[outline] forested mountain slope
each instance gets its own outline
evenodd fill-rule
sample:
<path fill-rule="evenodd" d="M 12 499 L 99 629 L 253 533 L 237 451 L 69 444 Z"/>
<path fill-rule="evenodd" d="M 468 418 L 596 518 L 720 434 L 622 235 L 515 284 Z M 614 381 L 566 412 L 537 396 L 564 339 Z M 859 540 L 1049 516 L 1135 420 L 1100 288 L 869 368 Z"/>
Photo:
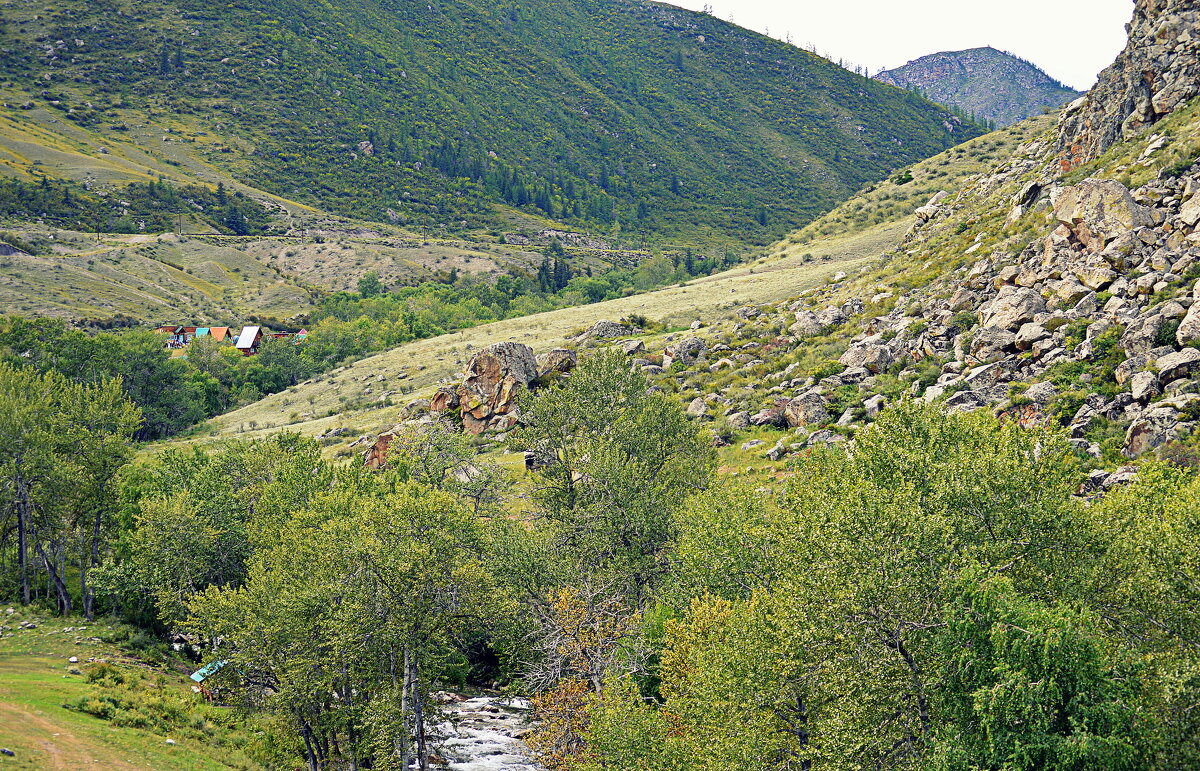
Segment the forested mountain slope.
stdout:
<path fill-rule="evenodd" d="M 814 55 L 702 14 L 635 0 L 500 3 L 357 0 L 248 0 L 220 7 L 188 0 L 149 4 L 112 0 L 100 3 L 65 2 L 49 8 L 22 0 L 5 7 L 0 35 L 0 64 L 8 79 L 0 88 L 9 114 L 46 107 L 102 137 L 135 130 L 150 120 L 170 131 L 144 141 L 186 144 L 200 158 L 270 192 L 369 219 L 460 228 L 503 223 L 499 203 L 589 228 L 761 240 L 811 219 L 863 184 L 979 133 L 923 99 L 863 78 Z M 9 171 L 29 173 L 15 157 Z"/>

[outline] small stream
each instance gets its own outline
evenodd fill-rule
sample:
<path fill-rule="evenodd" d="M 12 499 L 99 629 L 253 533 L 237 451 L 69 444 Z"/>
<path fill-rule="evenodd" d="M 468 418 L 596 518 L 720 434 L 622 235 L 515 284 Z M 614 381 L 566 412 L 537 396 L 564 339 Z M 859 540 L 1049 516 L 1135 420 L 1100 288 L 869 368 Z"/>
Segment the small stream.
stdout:
<path fill-rule="evenodd" d="M 449 766 L 439 766 L 454 771 L 541 771 L 541 767 L 534 762 L 528 749 L 519 737 L 528 730 L 529 701 L 525 699 L 478 696 L 459 701 L 455 700 L 440 706 L 447 720 L 432 727 L 431 732 L 435 737 L 431 745 L 440 757 L 449 762 Z"/>

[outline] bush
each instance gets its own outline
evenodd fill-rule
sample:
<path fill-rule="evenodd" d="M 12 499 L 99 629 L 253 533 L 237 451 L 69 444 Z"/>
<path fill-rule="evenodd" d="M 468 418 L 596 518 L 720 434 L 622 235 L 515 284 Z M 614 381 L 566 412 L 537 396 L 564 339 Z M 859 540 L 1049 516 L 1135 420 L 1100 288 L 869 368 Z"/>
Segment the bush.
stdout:
<path fill-rule="evenodd" d="M 971 311 L 960 311 L 953 316 L 949 325 L 966 332 L 978 325 L 978 318 L 975 312 Z"/>
<path fill-rule="evenodd" d="M 99 683 L 106 686 L 121 685 L 126 682 L 125 674 L 121 672 L 118 668 L 106 662 L 98 662 L 89 666 L 85 671 L 85 681 L 90 684 L 94 684 Z"/>
<path fill-rule="evenodd" d="M 1079 390 L 1074 390 L 1061 393 L 1052 399 L 1047 409 L 1047 414 L 1061 424 L 1066 425 L 1084 404 L 1090 392 Z"/>
<path fill-rule="evenodd" d="M 812 374 L 812 378 L 819 380 L 839 374 L 846 369 L 840 362 L 834 361 L 829 361 L 819 366 Z"/>
<path fill-rule="evenodd" d="M 30 255 L 36 255 L 37 251 L 35 247 L 15 234 L 8 232 L 2 232 L 0 235 L 0 242 L 6 243 L 11 246 Z"/>
<path fill-rule="evenodd" d="M 1195 468 L 1200 467 L 1200 448 L 1177 440 L 1173 440 L 1159 448 L 1158 453 L 1163 460 L 1172 465 L 1181 468 Z"/>

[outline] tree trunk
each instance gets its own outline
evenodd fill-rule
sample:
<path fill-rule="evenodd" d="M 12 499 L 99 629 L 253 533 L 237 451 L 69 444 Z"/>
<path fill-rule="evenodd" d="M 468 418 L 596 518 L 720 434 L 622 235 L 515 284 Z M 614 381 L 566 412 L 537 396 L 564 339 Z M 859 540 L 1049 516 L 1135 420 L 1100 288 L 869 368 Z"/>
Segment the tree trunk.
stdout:
<path fill-rule="evenodd" d="M 302 735 L 305 743 L 306 753 L 310 771 L 320 771 L 318 761 L 313 746 L 311 729 L 306 721 L 302 721 Z"/>
<path fill-rule="evenodd" d="M 66 615 L 70 613 L 72 608 L 69 592 L 65 583 L 60 573 L 60 569 L 45 551 L 40 541 L 37 541 L 37 550 L 54 584 L 60 615 Z"/>
<path fill-rule="evenodd" d="M 87 582 L 87 576 L 90 571 L 99 565 L 100 557 L 100 544 L 102 531 L 103 505 L 98 505 L 94 517 L 91 537 L 90 552 L 90 560 L 85 571 L 81 566 L 81 587 L 84 615 L 88 621 L 94 620 L 94 590 Z"/>
<path fill-rule="evenodd" d="M 429 759 L 426 742 L 423 707 L 419 685 L 419 671 L 415 655 L 408 655 L 411 670 L 410 683 L 412 690 L 412 695 L 418 768 L 422 771 L 428 771 L 429 767 L 428 763 Z"/>
<path fill-rule="evenodd" d="M 407 729 L 409 717 L 410 685 L 411 666 L 410 668 L 411 651 L 407 645 L 404 650 L 403 671 L 403 681 L 401 697 L 401 719 Z M 411 750 L 413 743 L 411 733 L 406 739 L 402 757 L 402 763 L 401 768 L 408 769 L 411 759 Z"/>
<path fill-rule="evenodd" d="M 16 479 L 16 499 L 18 539 L 18 569 L 22 604 L 28 606 L 31 601 L 31 594 L 28 555 L 28 529 L 29 521 L 27 484 L 22 476 L 18 475 Z"/>

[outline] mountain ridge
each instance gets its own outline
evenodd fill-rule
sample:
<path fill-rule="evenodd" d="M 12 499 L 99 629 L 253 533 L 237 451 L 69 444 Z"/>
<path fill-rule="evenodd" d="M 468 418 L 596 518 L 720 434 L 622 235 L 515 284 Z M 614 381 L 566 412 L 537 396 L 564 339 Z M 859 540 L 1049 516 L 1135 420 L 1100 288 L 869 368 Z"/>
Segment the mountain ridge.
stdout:
<path fill-rule="evenodd" d="M 702 14 L 635 0 L 575 0 L 532 7 L 527 3 L 486 4 L 467 0 L 432 5 L 404 0 L 248 0 L 221 10 L 190 0 L 147 6 L 115 0 L 100 5 L 68 2 L 48 12 L 30 2 L 16 2 L 0 35 L 0 58 L 11 81 L 1 90 L 12 114 L 43 106 L 101 136 L 129 131 L 157 117 L 170 116 L 175 124 L 162 141 L 195 145 L 203 160 L 272 193 L 345 215 L 415 227 L 494 229 L 507 206 L 585 229 L 670 233 L 727 241 L 765 241 L 819 214 L 864 184 L 979 132 L 940 108 L 855 75 L 819 57 Z"/>

